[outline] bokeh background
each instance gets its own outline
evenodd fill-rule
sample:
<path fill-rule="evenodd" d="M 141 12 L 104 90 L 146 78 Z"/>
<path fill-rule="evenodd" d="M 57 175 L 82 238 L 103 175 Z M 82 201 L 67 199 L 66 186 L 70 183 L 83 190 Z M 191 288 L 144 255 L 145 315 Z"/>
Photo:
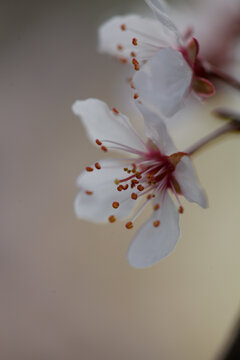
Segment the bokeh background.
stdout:
<path fill-rule="evenodd" d="M 198 174 L 209 198 L 209 209 L 203 210 L 194 205 L 185 204 L 185 212 L 181 219 L 182 236 L 173 254 L 155 266 L 145 270 L 135 270 L 128 265 L 125 255 L 133 232 L 125 231 L 123 224 L 109 225 L 96 225 L 76 219 L 73 210 L 73 201 L 76 194 L 75 179 L 82 168 L 102 155 L 91 146 L 78 119 L 71 112 L 71 105 L 76 98 L 97 97 L 131 115 L 131 110 L 126 104 L 127 93 L 120 91 L 125 83 L 122 65 L 110 58 L 96 52 L 98 26 L 112 15 L 148 10 L 141 1 L 95 0 L 89 2 L 80 0 L 54 1 L 1 0 L 0 23 L 0 99 L 1 127 L 0 132 L 1 192 L 0 287 L 0 357 L 4 360 L 66 360 L 132 359 L 201 360 L 217 359 L 227 345 L 239 311 L 240 285 L 239 279 L 240 227 L 239 216 L 240 206 L 239 187 L 240 179 L 239 156 L 239 136 L 229 136 L 196 155 L 194 159 Z M 188 142 L 190 143 L 219 125 L 219 121 L 207 116 L 206 108 L 201 106 L 194 116 L 196 129 L 189 133 Z M 219 99 L 211 102 L 210 108 L 216 106 Z"/>

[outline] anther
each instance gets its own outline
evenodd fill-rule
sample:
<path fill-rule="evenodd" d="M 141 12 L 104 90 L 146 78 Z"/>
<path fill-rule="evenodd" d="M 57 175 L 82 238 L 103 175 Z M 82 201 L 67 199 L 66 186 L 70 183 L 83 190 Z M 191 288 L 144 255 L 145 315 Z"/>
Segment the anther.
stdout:
<path fill-rule="evenodd" d="M 123 185 L 119 185 L 117 188 L 118 191 L 122 191 L 123 189 Z"/>
<path fill-rule="evenodd" d="M 110 223 L 114 223 L 116 220 L 115 216 L 114 215 L 110 215 L 112 216 L 109 216 L 108 220 Z"/>
<path fill-rule="evenodd" d="M 101 169 L 101 164 L 100 166 L 99 162 L 96 162 L 95 164 L 95 168 L 99 170 Z"/>
<path fill-rule="evenodd" d="M 115 114 L 119 114 L 119 111 L 115 108 L 112 109 Z"/>
<path fill-rule="evenodd" d="M 87 166 L 86 169 L 86 171 L 91 172 L 94 170 L 92 167 Z"/>
<path fill-rule="evenodd" d="M 160 225 L 160 221 L 159 220 L 155 220 L 153 223 L 154 228 L 155 227 L 158 227 Z"/>
<path fill-rule="evenodd" d="M 117 186 L 119 184 L 119 180 L 117 179 L 115 179 L 114 182 Z"/>
<path fill-rule="evenodd" d="M 124 187 L 122 184 L 122 190 L 127 190 L 129 185 L 127 183 Z"/>
<path fill-rule="evenodd" d="M 100 146 L 102 145 L 102 142 L 98 139 L 96 139 L 96 144 Z"/>
<path fill-rule="evenodd" d="M 160 205 L 159 204 L 155 204 L 153 208 L 155 212 L 156 211 L 160 208 Z"/>
<path fill-rule="evenodd" d="M 92 195 L 94 193 L 92 191 L 86 190 L 85 193 L 87 195 Z"/>
<path fill-rule="evenodd" d="M 131 54 L 130 52 L 131 57 L 135 58 L 136 57 L 136 53 L 132 51 Z"/>
<path fill-rule="evenodd" d="M 139 96 L 138 93 L 134 93 L 134 96 L 133 96 L 135 100 L 138 99 Z"/>
<path fill-rule="evenodd" d="M 146 198 L 148 199 L 146 200 L 150 200 L 152 197 L 152 196 L 150 193 L 149 196 L 148 194 Z"/>
<path fill-rule="evenodd" d="M 117 45 L 117 50 L 122 51 L 123 50 L 123 46 L 120 44 Z"/>
<path fill-rule="evenodd" d="M 126 25 L 124 24 L 123 23 L 120 27 L 122 31 L 125 31 L 126 29 Z"/>
<path fill-rule="evenodd" d="M 117 209 L 119 206 L 119 202 L 116 201 L 112 203 L 112 207 L 115 209 Z"/>
<path fill-rule="evenodd" d="M 126 223 L 125 226 L 128 230 L 129 229 L 133 228 L 133 223 L 130 221 Z"/>
<path fill-rule="evenodd" d="M 140 183 L 137 187 L 137 188 L 139 191 L 143 191 L 144 189 L 144 188 Z"/>
<path fill-rule="evenodd" d="M 108 151 L 106 147 L 105 146 L 101 146 L 101 150 L 105 152 L 107 152 Z"/>
<path fill-rule="evenodd" d="M 132 64 L 133 64 L 136 71 L 140 70 L 140 66 L 138 61 L 134 58 L 132 60 Z"/>
<path fill-rule="evenodd" d="M 127 168 L 122 169 L 125 171 L 126 171 L 130 170 Z"/>
<path fill-rule="evenodd" d="M 127 58 L 121 58 L 119 59 L 121 63 L 126 64 L 128 62 Z"/>
<path fill-rule="evenodd" d="M 133 200 L 137 200 L 138 196 L 136 193 L 132 193 L 131 196 L 131 197 Z"/>
<path fill-rule="evenodd" d="M 183 214 L 184 210 L 185 209 L 181 206 L 180 205 L 178 210 L 180 214 Z"/>
<path fill-rule="evenodd" d="M 135 46 L 139 45 L 138 44 L 138 42 L 136 38 L 133 38 L 132 40 L 132 44 Z"/>

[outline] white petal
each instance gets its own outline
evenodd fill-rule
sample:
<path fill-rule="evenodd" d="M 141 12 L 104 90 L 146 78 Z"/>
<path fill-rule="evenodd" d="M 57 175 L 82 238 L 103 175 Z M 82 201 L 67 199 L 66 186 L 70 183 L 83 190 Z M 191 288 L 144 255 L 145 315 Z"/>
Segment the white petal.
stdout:
<path fill-rule="evenodd" d="M 142 104 L 137 103 L 137 106 L 144 118 L 146 136 L 153 141 L 154 144 L 158 147 L 162 154 L 169 155 L 176 152 L 177 150 L 173 142 L 168 133 L 165 123 L 165 121 L 161 115 L 152 109 Z"/>
<path fill-rule="evenodd" d="M 97 99 L 86 99 L 88 100 L 77 101 L 73 104 L 72 109 L 75 115 L 79 116 L 82 122 L 91 141 L 95 144 L 96 139 L 103 140 L 108 140 L 120 143 L 131 147 L 138 150 L 146 150 L 144 145 L 136 134 L 129 121 L 127 117 L 121 114 L 116 114 L 111 110 L 108 107 L 105 103 Z M 106 142 L 106 146 L 108 145 Z"/>
<path fill-rule="evenodd" d="M 197 178 L 191 159 L 185 156 L 181 160 L 178 164 L 174 173 L 174 175 L 180 186 L 182 194 L 184 195 L 187 200 L 191 202 L 195 202 L 201 206 L 201 207 L 206 208 L 207 206 L 207 200 L 206 195 L 204 191 L 200 185 Z"/>
<path fill-rule="evenodd" d="M 110 215 L 113 215 L 117 218 L 123 218 L 127 217 L 136 203 L 130 196 L 132 189 L 128 189 L 124 191 L 119 192 L 115 183 L 114 185 L 114 180 L 124 178 L 128 175 L 123 170 L 124 164 L 117 160 L 106 159 L 99 161 L 101 168 L 100 170 L 95 169 L 93 164 L 94 172 L 89 172 L 85 171 L 81 173 L 77 180 L 77 185 L 79 186 L 80 190 L 75 200 L 75 204 L 74 204 L 76 216 L 79 218 L 97 222 L 107 222 Z M 119 209 L 114 209 L 111 204 L 115 201 L 120 203 Z M 86 191 L 94 192 L 90 195 L 86 194 Z"/>
<path fill-rule="evenodd" d="M 181 34 L 178 29 L 174 23 L 170 18 L 166 12 L 166 7 L 167 7 L 164 1 L 162 0 L 145 0 L 145 1 L 152 10 L 157 17 L 161 24 L 165 26 L 169 31 L 173 32 L 174 35 L 177 42 L 180 42 L 181 40 Z"/>
<path fill-rule="evenodd" d="M 134 76 L 133 81 L 139 95 L 139 100 L 141 100 L 147 104 L 155 106 L 164 116 L 171 117 L 183 106 L 184 99 L 189 92 L 193 74 L 191 69 L 179 51 L 174 50 L 171 48 L 165 48 L 161 50 L 154 56 L 143 66 L 140 69 Z"/>
<path fill-rule="evenodd" d="M 179 222 L 179 214 L 177 209 L 170 196 L 166 193 L 163 206 L 161 203 L 159 210 L 155 211 L 151 217 L 139 230 L 130 244 L 127 255 L 128 261 L 130 265 L 136 268 L 143 268 L 148 267 L 158 262 L 172 252 L 180 235 Z M 153 226 L 153 222 L 160 219 L 160 224 L 157 228 Z M 159 200 L 158 198 L 155 203 Z"/>
<path fill-rule="evenodd" d="M 132 59 L 131 52 L 135 53 L 138 60 L 144 60 L 155 54 L 164 43 L 165 46 L 168 42 L 162 31 L 162 26 L 157 20 L 144 18 L 140 16 L 131 14 L 133 15 L 117 16 L 112 18 L 99 27 L 99 51 L 105 53 L 121 58 L 126 58 L 131 62 Z M 137 38 L 138 42 L 137 47 L 132 44 L 132 38 Z M 121 31 L 121 25 L 126 25 L 126 31 Z M 146 44 L 146 42 L 153 45 L 152 47 Z M 118 48 L 119 44 L 122 48 L 120 51 Z"/>

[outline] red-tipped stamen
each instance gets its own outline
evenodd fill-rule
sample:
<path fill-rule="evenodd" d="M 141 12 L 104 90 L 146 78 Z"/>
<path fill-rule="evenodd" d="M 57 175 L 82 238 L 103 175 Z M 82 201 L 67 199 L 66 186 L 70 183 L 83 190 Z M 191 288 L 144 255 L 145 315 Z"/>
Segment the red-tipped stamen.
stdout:
<path fill-rule="evenodd" d="M 117 209 L 119 206 L 119 202 L 116 201 L 112 203 L 112 207 L 115 209 Z"/>
<path fill-rule="evenodd" d="M 112 216 L 109 216 L 108 220 L 110 223 L 114 223 L 116 220 L 115 216 L 114 215 L 110 215 Z"/>
<path fill-rule="evenodd" d="M 153 223 L 154 228 L 155 227 L 158 227 L 160 225 L 160 221 L 159 220 L 155 220 Z"/>
<path fill-rule="evenodd" d="M 132 44 L 135 46 L 139 45 L 138 44 L 138 40 L 135 38 L 132 39 Z"/>
<path fill-rule="evenodd" d="M 94 170 L 92 167 L 88 166 L 84 169 L 86 169 L 86 171 L 91 172 Z"/>
<path fill-rule="evenodd" d="M 99 162 L 96 162 L 95 164 L 95 168 L 99 170 L 101 169 L 101 164 L 100 166 Z"/>
<path fill-rule="evenodd" d="M 125 226 L 127 229 L 132 229 L 133 227 L 133 223 L 130 221 L 126 223 Z"/>

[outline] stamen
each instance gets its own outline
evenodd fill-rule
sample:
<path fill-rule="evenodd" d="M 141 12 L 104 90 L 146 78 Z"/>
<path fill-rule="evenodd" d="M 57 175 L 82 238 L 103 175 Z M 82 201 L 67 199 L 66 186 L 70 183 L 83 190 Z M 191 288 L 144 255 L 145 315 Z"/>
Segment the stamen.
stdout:
<path fill-rule="evenodd" d="M 96 144 L 100 146 L 102 145 L 102 142 L 98 139 L 96 139 Z"/>
<path fill-rule="evenodd" d="M 88 166 L 84 169 L 86 169 L 86 171 L 91 172 L 94 170 L 92 167 Z"/>
<path fill-rule="evenodd" d="M 181 206 L 180 205 L 178 210 L 180 214 L 183 214 L 184 210 L 185 209 Z"/>
<path fill-rule="evenodd" d="M 112 207 L 115 209 L 117 209 L 119 206 L 119 202 L 116 201 L 112 203 Z"/>
<path fill-rule="evenodd" d="M 107 152 L 108 151 L 106 147 L 105 146 L 101 146 L 101 150 L 105 152 Z"/>
<path fill-rule="evenodd" d="M 136 57 L 136 53 L 132 51 L 130 54 L 132 58 L 133 56 L 133 58 Z"/>
<path fill-rule="evenodd" d="M 136 193 L 132 193 L 131 196 L 131 197 L 133 200 L 137 200 L 138 196 Z"/>
<path fill-rule="evenodd" d="M 92 191 L 86 190 L 85 193 L 87 195 L 92 195 L 94 193 Z"/>
<path fill-rule="evenodd" d="M 124 64 L 125 64 L 129 61 L 127 60 L 129 59 L 123 57 L 119 58 L 120 62 Z"/>
<path fill-rule="evenodd" d="M 139 71 L 140 70 L 140 66 L 138 60 L 137 62 L 136 58 L 133 58 L 132 60 L 132 64 L 133 64 L 136 71 Z"/>
<path fill-rule="evenodd" d="M 127 229 L 132 229 L 133 227 L 133 223 L 130 221 L 126 223 L 125 226 Z"/>
<path fill-rule="evenodd" d="M 159 204 L 155 204 L 153 208 L 155 212 L 156 211 L 160 208 L 160 205 Z"/>
<path fill-rule="evenodd" d="M 133 96 L 135 100 L 138 99 L 139 96 L 138 93 L 134 93 L 134 96 Z"/>
<path fill-rule="evenodd" d="M 117 50 L 122 51 L 123 50 L 123 46 L 120 44 L 117 45 Z"/>
<path fill-rule="evenodd" d="M 99 162 L 96 162 L 95 164 L 95 168 L 99 170 L 101 169 L 101 164 L 100 166 Z"/>
<path fill-rule="evenodd" d="M 108 219 L 110 223 L 114 223 L 116 220 L 115 216 L 113 215 L 111 215 L 111 217 L 110 215 Z"/>
<path fill-rule="evenodd" d="M 126 25 L 124 24 L 123 23 L 120 27 L 122 31 L 125 31 L 126 29 Z"/>
<path fill-rule="evenodd" d="M 139 191 L 143 191 L 144 189 L 144 188 L 140 183 L 137 187 L 137 188 Z"/>
<path fill-rule="evenodd" d="M 117 188 L 118 191 L 120 191 L 124 190 L 123 185 L 119 185 Z"/>
<path fill-rule="evenodd" d="M 119 114 L 119 111 L 115 108 L 112 109 L 113 111 L 116 115 Z"/>
<path fill-rule="evenodd" d="M 159 220 L 155 220 L 153 223 L 154 228 L 155 227 L 158 227 L 160 225 L 160 221 Z"/>
<path fill-rule="evenodd" d="M 132 44 L 135 46 L 139 45 L 138 44 L 138 40 L 135 38 L 132 39 Z"/>

